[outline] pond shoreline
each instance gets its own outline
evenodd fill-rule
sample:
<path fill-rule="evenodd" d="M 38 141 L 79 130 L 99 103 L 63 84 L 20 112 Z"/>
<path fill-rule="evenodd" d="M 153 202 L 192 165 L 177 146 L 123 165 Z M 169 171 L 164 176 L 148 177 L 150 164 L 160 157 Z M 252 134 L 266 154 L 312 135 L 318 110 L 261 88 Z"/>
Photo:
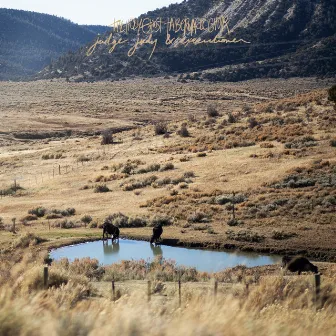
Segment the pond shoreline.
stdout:
<path fill-rule="evenodd" d="M 237 251 L 244 252 L 259 253 L 265 255 L 303 255 L 314 261 L 327 262 L 336 262 L 336 256 L 334 251 L 308 250 L 280 249 L 267 246 L 256 246 L 253 244 L 238 244 L 211 242 L 193 242 L 170 238 L 164 238 L 161 243 L 168 246 L 209 250 L 210 251 L 233 252 Z M 42 244 L 47 247 L 49 251 L 58 248 L 90 242 L 102 240 L 102 236 L 98 237 L 84 237 L 63 239 L 57 242 L 55 241 L 49 241 Z M 149 241 L 149 237 L 141 235 L 121 235 L 120 238 L 125 239 L 143 241 Z"/>

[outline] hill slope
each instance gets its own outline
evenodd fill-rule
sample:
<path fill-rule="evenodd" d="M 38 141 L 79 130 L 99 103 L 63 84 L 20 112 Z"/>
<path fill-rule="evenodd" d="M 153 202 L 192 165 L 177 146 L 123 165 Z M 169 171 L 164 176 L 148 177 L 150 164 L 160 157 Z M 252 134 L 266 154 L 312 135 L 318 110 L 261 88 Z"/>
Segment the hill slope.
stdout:
<path fill-rule="evenodd" d="M 58 57 L 69 50 L 76 50 L 90 41 L 95 38 L 98 32 L 102 33 L 107 30 L 107 27 L 99 26 L 82 26 L 75 24 L 68 20 L 50 15 L 18 10 L 0 8 L 0 80 L 9 79 L 16 79 L 33 73 L 40 70 L 54 59 Z"/>
<path fill-rule="evenodd" d="M 107 46 L 99 46 L 90 58 L 86 56 L 86 50 L 90 45 L 76 53 L 64 56 L 43 72 L 43 78 L 63 76 L 75 76 L 85 80 L 117 79 L 121 77 L 135 75 L 150 75 L 177 72 L 187 74 L 187 79 L 205 78 L 211 80 L 239 80 L 260 77 L 317 76 L 333 76 L 336 72 L 335 60 L 336 56 L 336 4 L 326 0 L 256 0 L 213 1 L 197 0 L 190 0 L 179 4 L 175 4 L 145 14 L 139 18 L 149 17 L 154 19 L 158 17 L 191 18 L 198 17 L 209 18 L 224 16 L 229 19 L 230 35 L 223 31 L 220 36 L 232 39 L 236 37 L 251 42 L 251 44 L 208 45 L 181 47 L 165 46 L 166 31 L 153 35 L 159 42 L 153 57 L 149 60 L 150 47 L 141 47 L 132 58 L 126 55 L 130 45 L 118 46 L 118 52 L 109 53 Z M 216 33 L 201 33 L 203 39 L 213 38 Z M 216 68 L 210 73 L 206 70 Z M 137 37 L 130 35 L 128 39 Z"/>

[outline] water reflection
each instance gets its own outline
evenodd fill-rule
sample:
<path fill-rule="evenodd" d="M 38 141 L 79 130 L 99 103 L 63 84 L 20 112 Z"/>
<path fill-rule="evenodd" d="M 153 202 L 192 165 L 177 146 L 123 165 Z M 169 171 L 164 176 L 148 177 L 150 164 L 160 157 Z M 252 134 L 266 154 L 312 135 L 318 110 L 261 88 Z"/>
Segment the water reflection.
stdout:
<path fill-rule="evenodd" d="M 245 265 L 249 267 L 271 264 L 278 262 L 282 258 L 279 256 L 270 256 L 238 251 L 234 252 L 216 251 L 197 249 L 191 249 L 161 245 L 152 245 L 145 241 L 140 241 L 121 239 L 120 242 L 116 242 L 104 241 L 102 246 L 102 242 L 98 241 L 60 248 L 52 251 L 51 257 L 57 260 L 66 257 L 70 259 L 89 257 L 97 259 L 104 265 L 109 265 L 124 260 L 130 260 L 153 259 L 163 255 L 166 260 L 175 260 L 178 266 L 182 266 L 196 267 L 198 270 L 211 272 L 220 271 L 229 267 L 233 267 L 239 265 Z"/>
<path fill-rule="evenodd" d="M 104 255 L 108 255 L 119 254 L 120 246 L 119 242 L 113 242 L 111 243 L 113 244 L 109 245 L 108 241 L 103 241 L 103 245 Z"/>
<path fill-rule="evenodd" d="M 154 257 L 159 256 L 163 256 L 163 252 L 161 247 L 160 245 L 156 245 L 150 244 L 150 247 L 153 253 Z"/>

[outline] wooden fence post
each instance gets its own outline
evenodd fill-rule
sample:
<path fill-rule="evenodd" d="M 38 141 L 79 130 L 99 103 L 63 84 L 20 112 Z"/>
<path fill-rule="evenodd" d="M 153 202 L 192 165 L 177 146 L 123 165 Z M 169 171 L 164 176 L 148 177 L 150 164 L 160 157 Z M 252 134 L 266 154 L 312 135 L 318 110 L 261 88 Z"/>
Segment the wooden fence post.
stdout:
<path fill-rule="evenodd" d="M 116 298 L 115 293 L 115 282 L 116 281 L 112 280 L 112 299 L 114 302 Z"/>
<path fill-rule="evenodd" d="M 61 166 L 59 164 L 59 175 L 61 175 Z"/>
<path fill-rule="evenodd" d="M 233 192 L 232 205 L 233 219 L 234 221 L 235 219 L 235 192 Z"/>
<path fill-rule="evenodd" d="M 148 302 L 152 301 L 151 300 L 151 282 L 149 279 L 147 285 L 147 290 Z"/>
<path fill-rule="evenodd" d="M 48 226 L 50 232 L 50 220 L 48 220 Z"/>
<path fill-rule="evenodd" d="M 216 300 L 218 289 L 218 281 L 215 281 L 214 288 L 214 296 Z"/>
<path fill-rule="evenodd" d="M 179 301 L 179 307 L 181 307 L 181 281 L 179 278 L 178 283 L 178 287 Z"/>
<path fill-rule="evenodd" d="M 48 268 L 49 270 L 48 266 L 45 266 L 44 269 L 44 288 L 47 289 L 48 287 L 48 278 L 49 274 L 48 273 Z"/>
<path fill-rule="evenodd" d="M 13 226 L 13 233 L 16 233 L 15 222 L 16 222 L 16 218 L 12 218 Z"/>
<path fill-rule="evenodd" d="M 320 292 L 321 278 L 320 274 L 316 274 L 314 275 L 315 289 L 315 301 L 316 309 L 320 309 Z"/>

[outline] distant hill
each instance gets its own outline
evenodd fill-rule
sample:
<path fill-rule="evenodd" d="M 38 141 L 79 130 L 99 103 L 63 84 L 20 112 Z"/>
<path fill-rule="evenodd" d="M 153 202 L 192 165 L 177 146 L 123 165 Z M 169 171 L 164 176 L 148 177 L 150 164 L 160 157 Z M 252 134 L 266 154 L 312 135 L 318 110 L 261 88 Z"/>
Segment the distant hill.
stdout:
<path fill-rule="evenodd" d="M 223 33 L 222 37 L 244 39 L 252 44 L 207 45 L 172 48 L 165 45 L 166 31 L 154 35 L 159 41 L 156 51 L 150 61 L 148 57 L 150 52 L 150 47 L 143 47 L 137 51 L 133 57 L 127 57 L 127 51 L 130 46 L 118 46 L 118 52 L 109 53 L 106 46 L 99 46 L 91 56 L 87 57 L 86 52 L 91 43 L 74 53 L 70 53 L 55 61 L 36 78 L 72 77 L 78 80 L 117 80 L 123 77 L 142 75 L 147 76 L 180 73 L 180 79 L 205 79 L 213 81 L 229 80 L 234 81 L 262 77 L 321 76 L 336 76 L 336 2 L 329 0 L 189 0 L 179 4 L 175 4 L 144 14 L 140 18 L 149 17 L 154 19 L 158 17 L 190 18 L 197 17 L 211 18 L 223 15 L 228 18 L 231 31 L 230 36 Z M 201 37 L 205 39 L 214 38 L 214 33 L 203 33 Z M 135 34 L 127 37 L 136 38 Z"/>
<path fill-rule="evenodd" d="M 0 80 L 17 79 L 34 73 L 40 70 L 51 62 L 51 60 L 57 58 L 64 53 L 70 50 L 74 51 L 93 40 L 98 33 L 103 34 L 109 28 L 104 26 L 81 26 L 65 19 L 50 15 L 20 10 L 16 10 L 0 8 Z"/>

